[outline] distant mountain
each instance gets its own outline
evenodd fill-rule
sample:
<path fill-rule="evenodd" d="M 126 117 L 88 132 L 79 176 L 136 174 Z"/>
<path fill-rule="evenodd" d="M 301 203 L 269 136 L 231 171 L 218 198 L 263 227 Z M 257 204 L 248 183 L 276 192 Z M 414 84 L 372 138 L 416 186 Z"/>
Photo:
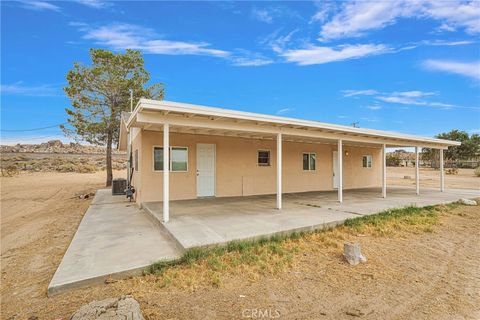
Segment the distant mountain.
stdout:
<path fill-rule="evenodd" d="M 0 151 L 3 153 L 48 153 L 71 154 L 105 154 L 105 149 L 104 147 L 89 145 L 83 145 L 79 143 L 75 143 L 73 142 L 64 144 L 59 140 L 50 140 L 50 141 L 38 144 L 19 144 L 11 146 L 12 145 L 0 145 Z M 121 154 L 125 152 L 119 152 L 114 149 L 113 153 Z"/>

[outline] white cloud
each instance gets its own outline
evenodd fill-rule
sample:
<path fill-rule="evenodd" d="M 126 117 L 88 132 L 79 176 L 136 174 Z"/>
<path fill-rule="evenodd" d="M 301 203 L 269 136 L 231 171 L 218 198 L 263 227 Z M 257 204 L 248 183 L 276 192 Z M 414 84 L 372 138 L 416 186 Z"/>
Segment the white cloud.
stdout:
<path fill-rule="evenodd" d="M 75 2 L 79 3 L 86 6 L 93 8 L 98 9 L 106 8 L 112 6 L 112 2 L 105 1 L 99 0 L 75 0 Z"/>
<path fill-rule="evenodd" d="M 460 75 L 471 78 L 475 80 L 480 80 L 480 61 L 468 62 L 464 62 L 448 60 L 427 60 L 423 62 L 423 66 L 429 70 L 440 71 Z"/>
<path fill-rule="evenodd" d="M 378 110 L 382 109 L 382 106 L 378 105 L 370 105 L 366 107 L 367 109 L 374 110 Z"/>
<path fill-rule="evenodd" d="M 476 42 L 469 40 L 447 41 L 443 40 L 442 40 L 426 40 L 421 43 L 425 45 L 436 46 L 457 46 L 474 44 Z"/>
<path fill-rule="evenodd" d="M 251 12 L 251 15 L 253 18 L 262 22 L 265 22 L 270 24 L 273 23 L 273 17 L 270 11 L 266 9 L 263 9 L 253 8 Z"/>
<path fill-rule="evenodd" d="M 343 96 L 345 97 L 349 97 L 361 95 L 374 95 L 378 94 L 378 91 L 370 89 L 366 90 L 342 90 Z"/>
<path fill-rule="evenodd" d="M 231 59 L 234 66 L 262 66 L 266 65 L 274 63 L 273 62 L 273 60 L 267 58 L 255 57 L 234 57 Z"/>
<path fill-rule="evenodd" d="M 291 46 L 293 39 L 293 35 L 297 33 L 300 29 L 295 29 L 289 32 L 288 34 L 284 35 L 279 35 L 281 29 L 278 29 L 271 34 L 264 38 L 260 41 L 259 40 L 260 44 L 265 45 L 272 49 L 275 53 L 280 53 L 284 51 L 286 47 Z"/>
<path fill-rule="evenodd" d="M 226 58 L 231 54 L 227 51 L 210 48 L 208 43 L 204 42 L 191 42 L 167 40 L 163 39 L 152 29 L 130 24 L 114 24 L 107 26 L 101 26 L 96 28 L 92 28 L 81 23 L 71 23 L 71 25 L 78 27 L 80 31 L 84 32 L 84 39 L 92 40 L 97 44 L 103 45 L 115 50 L 134 49 L 143 51 L 145 53 L 154 54 L 177 55 L 203 55 Z"/>
<path fill-rule="evenodd" d="M 322 64 L 331 62 L 362 58 L 368 56 L 377 55 L 389 52 L 390 48 L 382 44 L 375 45 L 373 44 L 360 44 L 356 45 L 344 45 L 333 48 L 334 47 L 326 47 L 309 45 L 307 48 L 301 49 L 286 50 L 279 55 L 283 56 L 288 62 L 293 62 L 302 65 Z"/>
<path fill-rule="evenodd" d="M 14 95 L 35 96 L 53 96 L 58 95 L 60 89 L 52 85 L 47 85 L 29 86 L 25 85 L 21 82 L 17 82 L 17 83 L 5 85 L 3 83 L 0 87 L 0 93 L 7 95 Z"/>
<path fill-rule="evenodd" d="M 430 98 L 438 95 L 438 93 L 415 90 L 409 91 L 383 92 L 370 89 L 368 90 L 345 90 L 341 91 L 344 97 L 365 96 L 370 96 L 375 100 L 393 104 L 410 105 L 423 106 L 444 109 L 461 109 L 480 110 L 480 108 L 476 107 L 461 106 L 453 104 L 435 101 L 431 101 Z M 369 109 L 374 110 L 378 110 L 376 104 L 366 107 Z"/>
<path fill-rule="evenodd" d="M 21 1 L 22 5 L 23 8 L 31 10 L 40 11 L 51 11 L 60 12 L 60 7 L 59 7 L 48 2 L 42 1 Z"/>
<path fill-rule="evenodd" d="M 262 8 L 253 7 L 250 14 L 252 18 L 265 23 L 272 24 L 276 19 L 281 18 L 301 18 L 298 12 L 287 7 L 283 6 L 270 6 Z"/>
<path fill-rule="evenodd" d="M 276 113 L 278 115 L 285 114 L 290 112 L 294 110 L 295 109 L 289 108 L 281 108 L 283 109 L 279 109 Z"/>
<path fill-rule="evenodd" d="M 328 21 L 321 26 L 320 37 L 321 40 L 328 40 L 349 37 L 356 37 L 364 35 L 367 31 L 381 29 L 394 24 L 401 18 L 431 19 L 441 21 L 442 30 L 454 30 L 457 28 L 463 28 L 467 33 L 476 34 L 480 32 L 480 2 L 476 1 L 465 1 L 461 0 L 443 1 L 432 0 L 424 1 L 396 0 L 388 1 L 354 1 L 342 3 L 338 12 Z"/>

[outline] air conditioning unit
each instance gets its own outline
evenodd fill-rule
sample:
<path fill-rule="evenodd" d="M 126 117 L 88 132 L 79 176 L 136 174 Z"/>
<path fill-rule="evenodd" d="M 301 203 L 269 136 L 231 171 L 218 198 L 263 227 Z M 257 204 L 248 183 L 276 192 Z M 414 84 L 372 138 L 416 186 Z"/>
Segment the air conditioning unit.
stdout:
<path fill-rule="evenodd" d="M 124 195 L 126 194 L 125 189 L 126 191 L 127 181 L 128 180 L 121 178 L 117 178 L 112 181 L 112 195 Z"/>

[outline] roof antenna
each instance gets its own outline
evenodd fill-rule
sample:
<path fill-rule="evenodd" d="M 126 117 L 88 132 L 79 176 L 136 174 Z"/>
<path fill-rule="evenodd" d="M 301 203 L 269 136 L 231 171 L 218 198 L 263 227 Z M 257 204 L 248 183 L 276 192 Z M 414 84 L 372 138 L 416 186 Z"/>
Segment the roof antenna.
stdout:
<path fill-rule="evenodd" d="M 134 111 L 133 110 L 133 89 L 130 89 L 130 112 Z"/>
<path fill-rule="evenodd" d="M 353 122 L 351 125 L 355 128 L 359 128 L 359 122 Z"/>

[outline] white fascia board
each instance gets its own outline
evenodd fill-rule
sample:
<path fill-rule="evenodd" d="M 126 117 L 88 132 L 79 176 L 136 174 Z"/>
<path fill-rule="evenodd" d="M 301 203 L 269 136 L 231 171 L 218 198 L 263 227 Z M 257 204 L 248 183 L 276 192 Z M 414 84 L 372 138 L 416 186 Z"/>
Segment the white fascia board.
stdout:
<path fill-rule="evenodd" d="M 419 136 L 404 134 L 393 132 L 370 129 L 358 128 L 307 120 L 275 116 L 234 110 L 196 105 L 169 101 L 162 101 L 146 99 L 140 99 L 128 121 L 127 126 L 131 126 L 130 125 L 137 113 L 145 109 L 163 111 L 167 111 L 190 114 L 194 114 L 224 118 L 253 121 L 256 122 L 267 122 L 272 124 L 301 126 L 319 129 L 336 131 L 340 133 L 346 133 L 361 134 L 379 138 L 398 139 L 403 140 L 414 141 L 419 143 L 423 142 L 437 144 L 441 146 L 459 146 L 461 142 Z"/>

